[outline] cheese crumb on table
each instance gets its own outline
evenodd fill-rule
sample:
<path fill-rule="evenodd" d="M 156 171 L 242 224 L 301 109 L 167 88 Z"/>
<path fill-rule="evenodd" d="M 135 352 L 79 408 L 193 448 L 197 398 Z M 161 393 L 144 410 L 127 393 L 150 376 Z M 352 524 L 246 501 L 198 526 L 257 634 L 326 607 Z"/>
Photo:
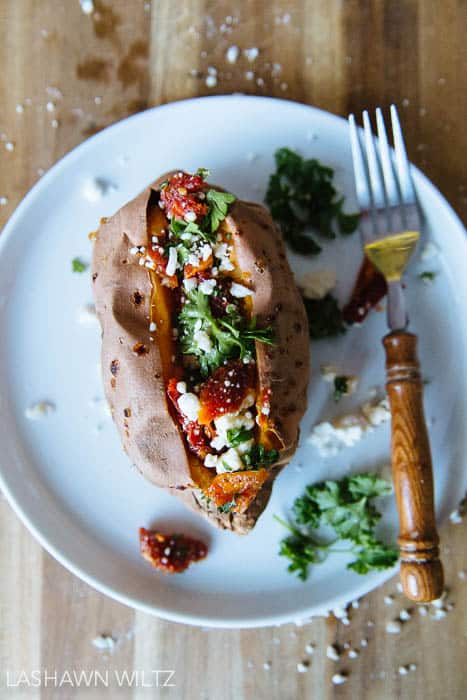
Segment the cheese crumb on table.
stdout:
<path fill-rule="evenodd" d="M 35 403 L 28 407 L 25 411 L 25 415 L 28 419 L 33 420 L 39 420 L 43 418 L 56 411 L 56 407 L 55 404 L 49 401 L 40 401 Z"/>
<path fill-rule="evenodd" d="M 93 639 L 92 643 L 94 647 L 101 651 L 113 652 L 115 648 L 117 642 L 115 638 L 110 635 L 102 634 Z"/>
<path fill-rule="evenodd" d="M 321 299 L 329 292 L 335 288 L 336 284 L 336 274 L 335 270 L 327 269 L 322 269 L 307 272 L 303 275 L 298 284 L 304 296 L 310 299 Z"/>

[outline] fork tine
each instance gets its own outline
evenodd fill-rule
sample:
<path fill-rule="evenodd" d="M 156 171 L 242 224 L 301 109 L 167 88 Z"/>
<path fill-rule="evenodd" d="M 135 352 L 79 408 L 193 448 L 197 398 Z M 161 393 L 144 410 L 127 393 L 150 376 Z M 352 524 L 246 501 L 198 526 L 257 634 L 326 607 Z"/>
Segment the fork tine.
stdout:
<path fill-rule="evenodd" d="M 364 109 L 363 116 L 364 136 L 372 196 L 373 203 L 377 210 L 384 210 L 386 206 L 386 201 L 382 178 L 376 150 L 375 143 L 368 111 Z M 381 217 L 377 213 L 376 218 L 376 222 L 379 233 L 384 233 L 387 228 L 383 223 Z"/>
<path fill-rule="evenodd" d="M 376 110 L 376 117 L 378 140 L 378 149 L 383 173 L 383 177 L 391 222 L 392 229 L 396 231 L 403 228 L 401 213 L 399 208 L 401 203 L 398 187 L 394 173 L 393 162 L 390 153 L 386 129 L 382 110 L 378 107 Z"/>
<path fill-rule="evenodd" d="M 348 120 L 349 122 L 351 147 L 354 171 L 355 177 L 356 191 L 358 203 L 361 209 L 366 210 L 370 210 L 371 206 L 371 198 L 366 169 L 361 146 L 357 128 L 354 115 L 350 113 Z"/>
<path fill-rule="evenodd" d="M 355 180 L 357 199 L 362 215 L 359 228 L 364 242 L 368 242 L 372 238 L 374 230 L 374 224 L 372 203 L 369 185 L 367 170 L 360 140 L 359 134 L 354 115 L 350 114 L 348 118 L 350 133 L 351 148 Z"/>
<path fill-rule="evenodd" d="M 407 155 L 401 127 L 396 107 L 393 103 L 390 110 L 393 133 L 395 154 L 396 156 L 396 166 L 398 178 L 403 204 L 416 204 L 415 194 L 410 171 L 410 167 Z"/>

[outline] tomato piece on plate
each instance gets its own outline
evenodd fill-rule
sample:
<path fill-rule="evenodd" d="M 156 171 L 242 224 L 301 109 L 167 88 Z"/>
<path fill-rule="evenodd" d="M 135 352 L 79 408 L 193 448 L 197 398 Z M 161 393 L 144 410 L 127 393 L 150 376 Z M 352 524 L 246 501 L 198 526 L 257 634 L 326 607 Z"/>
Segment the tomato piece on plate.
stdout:
<path fill-rule="evenodd" d="M 184 571 L 189 567 L 191 563 L 204 559 L 207 555 L 207 546 L 199 540 L 180 534 L 165 534 L 140 528 L 139 530 L 140 550 L 143 557 L 154 567 L 168 574 L 180 573 Z"/>

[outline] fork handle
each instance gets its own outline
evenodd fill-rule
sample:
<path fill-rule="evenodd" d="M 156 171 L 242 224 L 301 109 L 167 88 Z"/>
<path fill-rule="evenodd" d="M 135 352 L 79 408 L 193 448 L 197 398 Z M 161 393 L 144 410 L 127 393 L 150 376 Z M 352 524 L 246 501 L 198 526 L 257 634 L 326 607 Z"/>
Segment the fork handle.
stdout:
<path fill-rule="evenodd" d="M 400 573 L 403 590 L 408 599 L 418 602 L 428 602 L 438 598 L 442 595 L 444 581 L 442 564 L 439 558 L 439 537 L 437 532 L 434 510 L 434 496 L 432 466 L 430 447 L 423 409 L 422 383 L 416 350 L 417 336 L 404 331 L 393 331 L 383 339 L 386 355 L 387 390 L 391 412 L 391 456 L 393 480 L 399 514 L 400 532 L 398 541 L 401 555 L 401 566 Z"/>

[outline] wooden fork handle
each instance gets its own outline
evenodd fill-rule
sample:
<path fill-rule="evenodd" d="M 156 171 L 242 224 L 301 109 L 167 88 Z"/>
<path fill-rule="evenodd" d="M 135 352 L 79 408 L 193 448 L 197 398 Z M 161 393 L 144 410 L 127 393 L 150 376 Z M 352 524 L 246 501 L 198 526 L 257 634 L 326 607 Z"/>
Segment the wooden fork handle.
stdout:
<path fill-rule="evenodd" d="M 423 409 L 422 383 L 416 349 L 417 337 L 401 330 L 389 334 L 383 339 L 386 355 L 387 390 L 391 412 L 392 433 L 391 440 L 391 456 L 393 480 L 399 514 L 400 532 L 398 541 L 401 555 L 401 581 L 405 595 L 411 600 L 418 602 L 428 602 L 438 598 L 442 595 L 444 581 L 442 565 L 439 558 L 439 537 L 437 532 L 434 510 L 434 496 L 432 466 L 430 447 Z"/>

